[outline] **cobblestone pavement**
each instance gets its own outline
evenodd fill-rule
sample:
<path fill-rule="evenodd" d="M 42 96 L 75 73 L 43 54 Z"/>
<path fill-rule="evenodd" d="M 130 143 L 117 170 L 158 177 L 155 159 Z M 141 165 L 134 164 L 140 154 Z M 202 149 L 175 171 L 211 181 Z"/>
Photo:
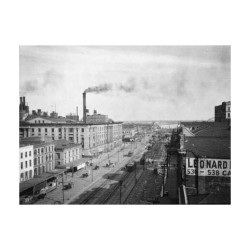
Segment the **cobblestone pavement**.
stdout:
<path fill-rule="evenodd" d="M 126 144 L 125 148 L 121 151 L 119 151 L 119 156 L 118 155 L 118 150 L 121 148 L 116 148 L 110 152 L 103 154 L 96 158 L 92 159 L 93 166 L 98 165 L 101 167 L 97 170 L 90 170 L 90 167 L 87 167 L 76 172 L 73 175 L 73 178 L 71 172 L 64 176 L 64 184 L 68 182 L 73 182 L 73 188 L 66 190 L 62 191 L 62 185 L 61 180 L 57 188 L 46 195 L 44 199 L 38 200 L 35 204 L 56 204 L 69 203 L 71 200 L 92 187 L 102 176 L 110 172 L 113 172 L 119 169 L 129 161 L 130 157 L 125 156 L 131 150 L 135 149 L 135 143 L 133 147 L 132 144 Z M 145 141 L 137 144 L 137 150 L 142 150 L 145 146 Z M 115 167 L 104 167 L 108 161 L 115 163 Z M 86 172 L 86 169 L 90 173 L 88 177 L 83 178 L 81 176 L 83 172 Z M 120 161 L 118 163 L 118 156 Z"/>

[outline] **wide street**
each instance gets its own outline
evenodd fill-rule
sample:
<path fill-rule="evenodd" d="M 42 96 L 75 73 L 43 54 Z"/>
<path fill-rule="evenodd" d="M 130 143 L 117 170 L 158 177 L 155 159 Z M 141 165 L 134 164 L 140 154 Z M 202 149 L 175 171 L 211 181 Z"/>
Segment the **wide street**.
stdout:
<path fill-rule="evenodd" d="M 34 204 L 68 204 L 72 202 L 78 198 L 82 194 L 101 184 L 105 180 L 103 177 L 110 173 L 110 174 L 125 166 L 130 159 L 127 155 L 129 151 L 133 151 L 134 154 L 145 151 L 145 138 L 140 142 L 136 142 L 126 143 L 116 148 L 109 152 L 99 155 L 99 157 L 93 158 L 92 161 L 93 167 L 97 165 L 100 166 L 98 170 L 92 170 L 92 167 L 90 166 L 85 167 L 85 168 L 73 173 L 73 177 L 71 173 L 64 175 L 64 184 L 69 182 L 73 182 L 73 188 L 66 190 L 62 190 L 62 179 L 59 180 L 59 184 L 57 188 L 46 195 L 44 199 L 39 200 Z M 110 167 L 105 167 L 108 162 L 114 163 L 114 165 Z M 86 177 L 82 177 L 82 173 L 86 173 L 87 171 L 89 175 Z"/>

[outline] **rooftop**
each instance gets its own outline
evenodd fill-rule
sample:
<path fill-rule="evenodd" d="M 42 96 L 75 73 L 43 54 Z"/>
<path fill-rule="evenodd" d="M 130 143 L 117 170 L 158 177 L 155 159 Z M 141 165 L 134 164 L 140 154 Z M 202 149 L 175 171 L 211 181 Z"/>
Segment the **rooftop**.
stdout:
<path fill-rule="evenodd" d="M 187 151 L 187 156 L 194 156 L 207 158 L 224 159 L 230 159 L 231 157 L 231 139 L 227 137 L 185 137 L 184 147 Z"/>
<path fill-rule="evenodd" d="M 19 142 L 19 146 L 21 147 L 23 146 L 34 145 L 34 147 L 37 147 L 43 145 L 43 146 L 45 145 L 49 145 L 54 144 L 52 139 L 49 137 L 29 137 L 25 138 L 21 138 Z"/>
<path fill-rule="evenodd" d="M 58 126 L 56 127 L 62 126 L 60 127 L 67 126 L 87 126 L 104 125 L 109 125 L 109 126 L 113 124 L 123 124 L 123 122 L 115 122 L 113 121 L 109 123 L 90 123 L 76 122 L 75 120 L 71 123 L 52 123 L 29 123 L 24 121 L 20 121 L 19 126 L 20 127 L 51 127 Z"/>
<path fill-rule="evenodd" d="M 63 139 L 59 140 L 55 140 L 54 142 L 55 146 L 55 149 L 63 149 L 70 148 L 74 147 L 81 146 L 81 144 L 76 144 L 67 140 Z"/>
<path fill-rule="evenodd" d="M 23 182 L 19 184 L 19 192 L 21 192 L 37 185 L 46 181 L 51 178 L 60 174 L 64 172 L 65 170 L 58 169 L 54 169 L 49 172 L 47 172 L 35 177 L 34 178 Z"/>

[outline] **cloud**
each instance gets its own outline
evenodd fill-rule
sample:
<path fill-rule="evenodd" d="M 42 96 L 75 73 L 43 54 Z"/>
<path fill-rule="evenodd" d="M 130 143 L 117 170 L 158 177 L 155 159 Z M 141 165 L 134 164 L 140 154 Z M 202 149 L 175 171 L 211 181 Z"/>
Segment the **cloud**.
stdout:
<path fill-rule="evenodd" d="M 136 82 L 135 78 L 130 78 L 130 80 L 129 78 L 125 84 L 122 84 L 118 85 L 118 89 L 128 93 L 134 92 L 136 87 Z"/>
<path fill-rule="evenodd" d="M 50 70 L 45 71 L 40 78 L 38 76 L 36 79 L 26 80 L 20 87 L 20 95 L 33 94 L 40 94 L 44 93 L 45 89 L 48 88 L 57 88 L 60 84 L 62 82 L 63 76 L 54 70 L 50 69 Z"/>

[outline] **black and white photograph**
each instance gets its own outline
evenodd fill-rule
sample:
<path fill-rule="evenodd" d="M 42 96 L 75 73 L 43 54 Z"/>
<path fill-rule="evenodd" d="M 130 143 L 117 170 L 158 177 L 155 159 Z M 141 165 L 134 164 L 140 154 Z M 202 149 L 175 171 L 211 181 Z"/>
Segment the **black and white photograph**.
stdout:
<path fill-rule="evenodd" d="M 73 250 L 80 249 L 117 250 L 140 249 L 145 250 L 180 249 L 184 250 L 239 249 L 250 249 L 248 232 L 250 204 L 248 196 L 250 170 L 248 166 L 249 144 L 249 59 L 250 53 L 249 24 L 249 2 L 245 1 L 153 0 L 105 0 L 68 0 L 19 1 L 12 0 L 1 3 L 1 53 L 1 145 L 1 249 L 43 250 L 48 249 Z"/>
<path fill-rule="evenodd" d="M 231 186 L 231 113 L 230 84 L 230 46 L 200 46 L 20 46 L 20 79 L 19 130 L 20 188 L 19 192 L 20 204 L 117 204 L 121 205 L 194 204 L 230 204 Z"/>

